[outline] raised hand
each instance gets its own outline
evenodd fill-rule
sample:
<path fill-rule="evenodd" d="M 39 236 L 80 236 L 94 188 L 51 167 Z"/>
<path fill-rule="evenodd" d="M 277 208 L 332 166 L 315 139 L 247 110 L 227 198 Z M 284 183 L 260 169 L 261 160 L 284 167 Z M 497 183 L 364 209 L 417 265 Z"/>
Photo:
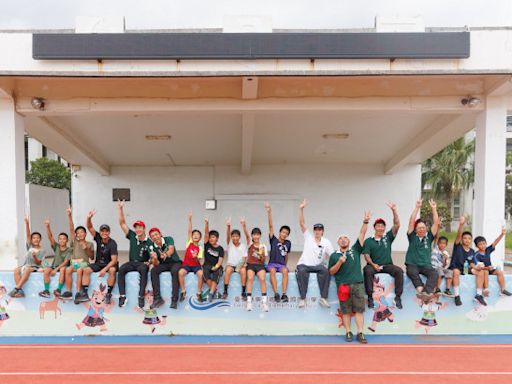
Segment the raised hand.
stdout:
<path fill-rule="evenodd" d="M 231 226 L 231 217 L 227 217 L 226 220 L 226 224 L 227 226 Z"/>
<path fill-rule="evenodd" d="M 87 219 L 92 219 L 92 218 L 96 213 L 97 212 L 93 209 L 94 210 L 91 210 L 88 212 Z"/>
<path fill-rule="evenodd" d="M 303 200 L 299 206 L 300 209 L 304 209 L 305 208 L 307 204 L 307 200 L 305 199 L 303 199 Z"/>
<path fill-rule="evenodd" d="M 24 218 L 24 222 L 27 223 L 29 223 L 30 219 L 29 221 L 29 217 L 27 214 Z"/>
<path fill-rule="evenodd" d="M 506 235 L 507 234 L 507 230 L 505 226 L 502 226 L 502 230 L 501 231 L 502 235 Z"/>
<path fill-rule="evenodd" d="M 432 209 L 436 209 L 437 207 L 437 203 L 432 199 L 430 199 L 429 202 L 430 206 Z"/>
<path fill-rule="evenodd" d="M 70 207 L 69 206 L 66 210 L 67 215 L 70 217 L 71 217 L 72 213 L 72 208 Z"/>
<path fill-rule="evenodd" d="M 209 219 L 208 216 L 205 216 L 204 218 L 204 222 L 207 223 L 209 223 Z"/>
<path fill-rule="evenodd" d="M 397 207 L 395 203 L 390 201 L 391 202 L 387 202 L 386 205 L 393 211 L 395 211 Z"/>
<path fill-rule="evenodd" d="M 192 220 L 192 214 L 191 210 L 188 214 L 188 219 L 191 220 Z"/>
<path fill-rule="evenodd" d="M 50 221 L 49 219 L 45 219 L 44 221 L 44 225 L 47 229 L 50 225 Z"/>
<path fill-rule="evenodd" d="M 421 208 L 423 203 L 423 199 L 418 199 L 416 202 L 416 208 L 420 209 Z"/>
<path fill-rule="evenodd" d="M 266 213 L 270 213 L 271 209 L 271 207 L 269 203 L 267 202 L 265 202 L 264 206 L 266 211 L 268 212 Z"/>
<path fill-rule="evenodd" d="M 124 207 L 125 200 L 120 200 L 118 199 L 117 201 L 117 205 L 119 209 L 123 209 Z"/>
<path fill-rule="evenodd" d="M 466 221 L 466 220 L 465 216 L 461 216 L 459 219 L 459 223 L 460 225 L 464 225 Z"/>
<path fill-rule="evenodd" d="M 364 222 L 368 222 L 370 220 L 371 214 L 369 210 L 366 210 L 364 213 Z"/>

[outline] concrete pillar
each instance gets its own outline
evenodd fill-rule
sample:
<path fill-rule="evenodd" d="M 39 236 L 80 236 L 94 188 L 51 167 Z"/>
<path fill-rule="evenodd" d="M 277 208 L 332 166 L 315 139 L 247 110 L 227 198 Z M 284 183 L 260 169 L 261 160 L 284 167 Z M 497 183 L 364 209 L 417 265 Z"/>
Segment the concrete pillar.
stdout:
<path fill-rule="evenodd" d="M 28 137 L 28 154 L 29 170 L 30 168 L 30 162 L 38 159 L 42 157 L 42 144 L 38 141 L 36 139 Z"/>
<path fill-rule="evenodd" d="M 475 193 L 473 227 L 473 236 L 484 235 L 489 245 L 499 235 L 501 228 L 505 223 L 505 177 L 506 155 L 506 120 L 507 110 L 504 96 L 487 96 L 486 101 L 486 109 L 478 116 L 476 125 L 475 174 Z M 504 239 L 499 245 L 493 255 L 493 262 L 497 265 L 503 265 L 504 255 Z"/>
<path fill-rule="evenodd" d="M 24 172 L 25 168 L 24 145 L 24 123 L 22 117 L 16 113 L 13 99 L 0 98 L 0 129 L 2 140 L 0 140 L 0 153 L 2 153 L 2 163 L 0 167 L 0 210 L 2 214 L 2 224 L 0 228 L 0 270 L 10 270 L 17 265 L 19 257 L 23 251 L 25 241 L 23 220 L 25 199 L 24 198 Z"/>

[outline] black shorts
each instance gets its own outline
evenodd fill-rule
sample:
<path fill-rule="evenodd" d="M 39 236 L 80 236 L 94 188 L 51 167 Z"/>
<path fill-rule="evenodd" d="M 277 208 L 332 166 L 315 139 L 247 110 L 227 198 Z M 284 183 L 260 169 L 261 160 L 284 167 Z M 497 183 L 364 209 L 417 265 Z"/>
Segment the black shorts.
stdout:
<path fill-rule="evenodd" d="M 102 269 L 106 267 L 106 265 L 98 264 L 96 263 L 92 263 L 94 264 L 90 264 L 89 267 L 90 269 L 91 267 L 92 271 L 96 273 L 101 271 Z M 114 266 L 116 270 L 117 273 L 119 266 L 119 265 L 117 262 Z"/>
<path fill-rule="evenodd" d="M 266 272 L 265 266 L 262 264 L 247 264 L 247 268 L 248 272 L 249 270 L 253 271 L 256 274 L 262 270 L 263 270 Z"/>
<path fill-rule="evenodd" d="M 183 269 L 188 273 L 192 272 L 196 274 L 197 272 L 201 270 L 201 266 L 181 266 L 180 270 L 181 269 Z"/>
<path fill-rule="evenodd" d="M 203 268 L 203 277 L 205 281 L 210 280 L 215 282 L 218 284 L 223 273 L 223 269 L 221 266 L 218 270 L 212 271 L 212 266 L 208 265 L 204 265 Z"/>

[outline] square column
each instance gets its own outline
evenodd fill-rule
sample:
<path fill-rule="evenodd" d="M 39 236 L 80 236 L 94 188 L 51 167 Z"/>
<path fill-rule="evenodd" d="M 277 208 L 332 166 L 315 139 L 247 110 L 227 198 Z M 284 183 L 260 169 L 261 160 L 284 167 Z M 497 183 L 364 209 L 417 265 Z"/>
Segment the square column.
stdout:
<path fill-rule="evenodd" d="M 475 160 L 475 194 L 473 224 L 473 236 L 483 235 L 486 239 L 490 245 L 500 233 L 502 227 L 505 223 L 505 178 L 506 156 L 506 118 L 507 112 L 505 96 L 487 96 L 486 101 L 486 109 L 479 114 L 476 123 Z M 504 240 L 502 240 L 492 255 L 493 264 L 503 266 L 503 262 L 505 253 Z"/>
<path fill-rule="evenodd" d="M 16 113 L 13 99 L 0 98 L 0 131 L 2 139 L 0 143 L 0 153 L 2 153 L 2 163 L 0 167 L 0 210 L 2 214 L 2 224 L 0 228 L 0 270 L 11 270 L 18 264 L 18 260 L 23 251 L 25 239 L 23 220 L 25 200 L 25 185 L 24 174 L 25 170 L 24 124 L 22 117 Z"/>

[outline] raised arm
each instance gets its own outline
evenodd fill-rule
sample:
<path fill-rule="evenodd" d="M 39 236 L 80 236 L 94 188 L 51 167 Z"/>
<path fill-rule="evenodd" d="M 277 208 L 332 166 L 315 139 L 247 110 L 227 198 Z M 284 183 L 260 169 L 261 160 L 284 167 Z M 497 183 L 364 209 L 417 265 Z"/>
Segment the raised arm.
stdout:
<path fill-rule="evenodd" d="M 246 221 L 244 217 L 241 217 L 240 221 L 246 240 L 246 244 L 249 245 L 251 241 L 251 237 L 249 231 L 248 232 Z"/>
<path fill-rule="evenodd" d="M 192 237 L 193 226 L 192 221 L 192 212 L 189 212 L 188 217 L 188 225 L 187 232 L 188 238 L 187 236 L 187 241 L 191 239 Z"/>
<path fill-rule="evenodd" d="M 209 219 L 210 218 L 206 217 L 204 219 L 205 224 L 204 231 L 204 242 L 205 244 L 208 243 L 209 239 Z"/>
<path fill-rule="evenodd" d="M 306 232 L 307 228 L 305 223 L 304 210 L 307 204 L 307 200 L 305 199 L 304 199 L 299 206 L 299 223 L 301 230 L 303 233 Z"/>
<path fill-rule="evenodd" d="M 126 221 L 124 213 L 124 201 L 118 200 L 117 205 L 118 206 L 119 220 L 120 226 L 125 236 L 127 236 L 129 232 L 129 228 L 127 224 L 126 225 Z"/>
<path fill-rule="evenodd" d="M 28 216 L 25 216 L 24 221 L 25 225 L 26 237 L 26 242 L 27 244 L 31 244 L 31 234 L 30 221 Z"/>
<path fill-rule="evenodd" d="M 494 241 L 492 244 L 493 247 L 495 248 L 498 244 L 503 238 L 506 234 L 507 232 L 506 227 L 503 226 L 500 234 Z"/>
<path fill-rule="evenodd" d="M 46 219 L 44 222 L 45 227 L 47 232 L 47 236 L 51 245 L 52 249 L 53 248 L 55 244 L 55 240 L 52 232 L 49 219 Z"/>
<path fill-rule="evenodd" d="M 465 222 L 465 217 L 463 216 L 462 215 L 459 219 L 459 224 L 458 229 L 455 240 L 454 244 L 460 244 L 461 242 L 463 230 Z"/>
<path fill-rule="evenodd" d="M 437 209 L 437 204 L 432 198 L 429 202 L 432 212 L 432 224 L 431 231 L 434 236 L 436 236 L 439 230 L 440 224 L 440 220 Z"/>
<path fill-rule="evenodd" d="M 265 204 L 265 209 L 267 213 L 268 218 L 269 232 L 269 238 L 273 238 L 272 237 L 274 234 L 273 220 L 272 216 L 272 212 L 270 204 L 267 201 Z"/>
<path fill-rule="evenodd" d="M 231 217 L 227 217 L 229 218 L 226 218 L 226 240 L 227 244 L 229 245 L 231 240 Z"/>
<path fill-rule="evenodd" d="M 399 217 L 397 211 L 397 207 L 395 203 L 393 202 L 388 202 L 387 204 L 390 209 L 391 209 L 393 216 L 393 224 L 392 229 L 391 229 L 394 236 L 396 236 L 400 227 L 400 222 Z"/>
<path fill-rule="evenodd" d="M 86 225 L 88 230 L 93 237 L 93 239 L 96 235 L 96 231 L 92 223 L 92 218 L 95 214 L 96 212 L 95 210 L 91 210 L 88 214 L 86 220 Z"/>
<path fill-rule="evenodd" d="M 366 210 L 368 211 L 365 211 L 363 221 L 358 238 L 359 244 L 360 242 L 361 247 L 363 247 L 366 234 L 368 227 L 369 222 L 371 214 L 370 215 L 370 211 Z"/>
<path fill-rule="evenodd" d="M 412 212 L 409 220 L 408 231 L 407 233 L 409 234 L 413 232 L 415 227 L 416 220 L 419 212 L 422 206 L 422 199 L 418 199 L 416 202 L 414 210 Z"/>
<path fill-rule="evenodd" d="M 72 215 L 72 210 L 70 206 L 66 211 L 68 218 L 69 235 L 71 242 L 73 242 L 75 238 L 75 229 L 73 220 Z"/>

